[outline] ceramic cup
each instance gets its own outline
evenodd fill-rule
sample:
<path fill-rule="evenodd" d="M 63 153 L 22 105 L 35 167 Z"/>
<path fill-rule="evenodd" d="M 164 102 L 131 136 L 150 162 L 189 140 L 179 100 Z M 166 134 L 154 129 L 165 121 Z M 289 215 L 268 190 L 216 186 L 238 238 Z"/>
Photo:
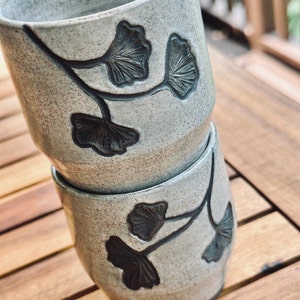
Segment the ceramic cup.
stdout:
<path fill-rule="evenodd" d="M 226 264 L 231 251 L 235 232 L 235 217 L 230 189 L 215 127 L 211 125 L 208 144 L 204 152 L 198 160 L 180 175 L 153 187 L 130 193 L 105 195 L 87 193 L 71 187 L 53 167 L 53 175 L 63 206 L 77 253 L 85 269 L 95 283 L 104 290 L 111 299 L 134 300 L 178 300 L 204 300 L 213 299 L 220 291 L 224 283 Z"/>
<path fill-rule="evenodd" d="M 200 156 L 206 146 L 211 114 L 214 103 L 214 89 L 201 16 L 199 0 L 138 0 L 134 1 L 118 0 L 63 1 L 59 0 L 0 0 L 0 33 L 1 45 L 19 97 L 33 140 L 42 152 L 46 154 L 60 174 L 73 186 L 89 191 L 105 193 L 128 192 L 158 184 L 178 174 L 193 164 Z"/>

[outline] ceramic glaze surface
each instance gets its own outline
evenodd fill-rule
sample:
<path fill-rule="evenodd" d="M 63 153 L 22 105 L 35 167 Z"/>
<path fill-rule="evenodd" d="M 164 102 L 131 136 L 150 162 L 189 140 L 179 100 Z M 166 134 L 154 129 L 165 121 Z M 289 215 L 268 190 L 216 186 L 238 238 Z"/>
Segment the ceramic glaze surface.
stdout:
<path fill-rule="evenodd" d="M 58 5 L 49 5 L 49 1 L 31 1 L 2 0 L 0 16 L 0 35 L 2 45 L 32 137 L 37 145 L 49 158 L 54 166 L 72 185 L 88 191 L 107 193 L 128 192 L 158 184 L 178 174 L 193 164 L 201 155 L 207 143 L 211 113 L 214 105 L 214 90 L 201 17 L 199 1 L 193 0 L 186 2 L 174 0 L 98 1 L 82 1 L 71 10 L 69 1 L 56 1 Z M 93 15 L 85 15 L 92 9 Z M 74 16 L 68 13 L 74 10 Z"/>
<path fill-rule="evenodd" d="M 74 0 L 70 1 L 54 0 L 45 0 L 41 1 L 31 0 L 12 0 L 8 1 L 3 1 L 2 10 L 1 14 L 2 14 L 4 18 L 16 21 L 25 22 L 46 22 L 63 20 L 81 17 L 105 11 L 133 2 L 135 0 Z"/>
<path fill-rule="evenodd" d="M 212 299 L 221 289 L 224 281 L 226 263 L 232 249 L 236 226 L 233 205 L 223 158 L 220 150 L 218 138 L 214 127 L 212 124 L 208 144 L 202 156 L 189 168 L 179 175 L 157 186 L 131 193 L 104 195 L 85 193 L 70 187 L 53 168 L 53 174 L 64 208 L 77 252 L 86 270 L 93 280 L 113 299 L 133 299 L 202 300 Z"/>

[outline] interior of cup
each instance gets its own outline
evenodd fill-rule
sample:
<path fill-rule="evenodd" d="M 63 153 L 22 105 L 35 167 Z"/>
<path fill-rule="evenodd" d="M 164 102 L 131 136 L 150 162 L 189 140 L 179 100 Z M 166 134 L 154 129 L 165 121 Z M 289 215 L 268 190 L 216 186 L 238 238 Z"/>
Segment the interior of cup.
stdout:
<path fill-rule="evenodd" d="M 9 20 L 23 22 L 44 22 L 66 20 L 85 16 L 105 11 L 134 1 L 136 0 L 5 0 L 2 4 L 0 15 Z"/>

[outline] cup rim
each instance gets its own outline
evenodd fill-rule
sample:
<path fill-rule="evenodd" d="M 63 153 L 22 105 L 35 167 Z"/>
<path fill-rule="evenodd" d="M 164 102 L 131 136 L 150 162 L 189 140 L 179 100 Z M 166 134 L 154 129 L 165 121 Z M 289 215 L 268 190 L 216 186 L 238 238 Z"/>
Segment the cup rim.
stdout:
<path fill-rule="evenodd" d="M 177 182 L 180 176 L 187 176 L 196 169 L 198 165 L 205 161 L 215 146 L 217 141 L 217 131 L 214 123 L 211 121 L 210 130 L 208 135 L 207 144 L 205 149 L 197 159 L 186 169 L 182 172 L 160 183 L 147 188 L 129 192 L 113 193 L 102 193 L 86 191 L 82 189 L 76 187 L 72 185 L 65 179 L 59 173 L 52 165 L 51 167 L 51 171 L 53 179 L 56 184 L 61 190 L 65 190 L 69 193 L 82 198 L 91 198 L 95 200 L 101 197 L 115 197 L 127 195 L 136 195 L 140 193 L 150 192 L 150 191 L 158 188 L 165 185 L 171 185 Z"/>
<path fill-rule="evenodd" d="M 45 21 L 21 21 L 8 18 L 5 17 L 2 12 L 2 6 L 7 2 L 11 0 L 0 0 L 0 25 L 3 25 L 16 28 L 22 28 L 22 26 L 27 25 L 37 28 L 46 28 L 61 27 L 80 24 L 95 20 L 114 16 L 122 11 L 122 12 L 126 11 L 143 4 L 148 2 L 151 0 L 133 0 L 127 3 L 119 5 L 110 9 L 105 10 L 73 18 L 69 18 L 57 20 Z"/>

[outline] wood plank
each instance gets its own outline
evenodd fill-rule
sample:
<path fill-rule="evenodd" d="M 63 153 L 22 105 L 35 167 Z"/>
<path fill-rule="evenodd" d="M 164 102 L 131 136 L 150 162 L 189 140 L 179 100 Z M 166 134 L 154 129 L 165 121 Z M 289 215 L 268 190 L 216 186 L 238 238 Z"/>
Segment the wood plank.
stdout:
<path fill-rule="evenodd" d="M 237 178 L 231 181 L 231 188 L 235 204 L 235 208 L 238 222 L 241 222 L 248 219 L 252 218 L 256 215 L 258 215 L 264 212 L 270 211 L 272 208 L 271 206 L 257 191 L 241 178 Z"/>
<path fill-rule="evenodd" d="M 300 58 L 299 54 L 300 48 L 299 44 L 293 43 L 290 42 L 284 39 L 282 39 L 274 35 L 270 34 L 264 34 L 259 40 L 259 42 L 262 48 L 266 51 L 276 56 L 280 59 L 286 62 L 295 68 L 299 69 L 300 71 Z"/>
<path fill-rule="evenodd" d="M 245 280 L 248 280 L 260 274 L 264 274 L 269 267 L 275 266 L 286 262 L 298 256 L 300 252 L 300 245 L 299 232 L 282 217 L 279 213 L 275 212 L 257 220 L 249 223 L 238 228 L 237 237 L 234 250 L 230 262 L 226 282 L 226 287 L 238 284 Z M 59 293 L 54 295 L 60 299 L 77 293 L 90 287 L 92 283 L 81 286 L 77 286 L 78 283 L 72 283 L 72 278 L 84 276 L 85 273 L 82 268 L 79 273 L 73 266 L 69 266 L 67 262 L 61 261 L 64 272 L 55 276 L 52 272 L 58 266 L 54 263 L 49 261 L 54 258 L 49 258 L 44 261 L 6 277 L 0 283 L 0 290 L 4 289 L 3 291 L 8 300 L 13 295 L 18 296 L 21 290 L 26 299 L 48 299 L 48 293 Z M 89 295 L 92 299 L 105 299 L 103 295 L 102 291 L 96 291 Z M 64 282 L 64 285 L 57 285 L 57 281 L 53 282 L 53 276 Z M 39 270 L 38 265 L 48 265 L 42 268 L 44 271 L 41 275 L 35 270 Z M 62 236 L 67 229 L 62 229 L 57 234 Z M 74 255 L 72 259 L 73 263 L 78 262 L 78 258 Z M 45 288 L 44 285 L 48 281 L 51 286 Z M 40 288 L 32 288 L 40 285 Z M 45 226 L 44 230 L 49 231 Z M 47 222 L 49 227 L 51 223 Z M 37 244 L 34 240 L 32 243 Z M 10 248 L 5 251 L 9 252 Z M 49 243 L 49 238 L 46 243 Z M 18 297 L 12 299 L 19 299 Z M 62 255 L 60 254 L 54 257 Z"/>
<path fill-rule="evenodd" d="M 35 184 L 46 180 L 51 177 L 50 164 L 47 158 L 43 154 L 37 155 L 0 169 L 0 197 L 2 197 Z"/>
<path fill-rule="evenodd" d="M 4 141 L 17 136 L 25 133 L 28 131 L 26 122 L 22 114 L 18 114 L 6 118 L 1 120 L 0 121 L 0 142 Z"/>
<path fill-rule="evenodd" d="M 253 117 L 269 128 L 276 132 L 281 139 L 285 139 L 295 150 L 299 150 L 300 142 L 300 133 L 298 129 L 300 128 L 300 106 L 296 103 L 249 74 L 237 66 L 232 64 L 232 60 L 227 57 L 214 48 L 210 46 L 210 55 L 212 59 L 212 67 L 217 90 L 222 93 L 233 99 L 246 110 L 252 113 Z"/>
<path fill-rule="evenodd" d="M 11 79 L 9 78 L 8 78 L 5 80 L 0 81 L 0 100 L 4 99 L 13 95 L 16 93 L 15 88 Z"/>
<path fill-rule="evenodd" d="M 0 247 L 0 255 L 1 259 L 0 272 L 0 276 L 2 276 L 13 271 L 43 258 L 47 256 L 72 246 L 71 238 L 67 226 L 67 224 L 63 210 L 61 210 L 50 215 L 4 234 L 1 236 Z"/>
<path fill-rule="evenodd" d="M 0 119 L 16 114 L 21 112 L 21 109 L 17 96 L 14 95 L 0 100 Z"/>
<path fill-rule="evenodd" d="M 277 300 L 296 300 L 300 299 L 300 261 L 292 265 L 258 280 L 251 284 L 246 286 L 220 298 L 220 299 L 225 300 L 247 299 L 258 300 L 264 300 L 268 299 Z"/>
<path fill-rule="evenodd" d="M 283 94 L 287 97 L 291 99 L 300 104 L 300 77 L 299 73 L 282 63 L 268 55 L 265 54 L 260 51 L 252 50 L 246 54 L 238 57 L 234 61 L 240 66 L 260 80 L 266 83 L 276 90 Z"/>
<path fill-rule="evenodd" d="M 225 288 L 235 285 L 254 277 L 264 273 L 270 268 L 275 267 L 299 256 L 300 250 L 300 236 L 299 231 L 294 228 L 287 220 L 278 213 L 274 212 L 266 216 L 239 227 L 235 245 L 228 268 L 228 272 L 225 283 Z"/>
<path fill-rule="evenodd" d="M 0 49 L 0 81 L 3 80 L 7 79 L 9 76 L 8 70 L 6 64 L 4 60 L 4 57 L 2 53 L 1 48 Z"/>
<path fill-rule="evenodd" d="M 257 80 L 252 76 L 232 64 L 230 60 L 212 48 L 210 48 L 210 52 L 217 90 L 217 101 L 214 111 L 214 115 L 221 138 L 223 151 L 228 162 L 241 173 L 269 199 L 300 226 L 300 203 L 299 199 L 300 189 L 300 130 L 300 106 Z"/>
<path fill-rule="evenodd" d="M 2 167 L 9 164 L 22 159 L 33 155 L 39 153 L 39 151 L 34 144 L 29 134 L 30 133 L 26 133 L 16 137 L 0 143 L 0 167 Z"/>
<path fill-rule="evenodd" d="M 21 224 L 29 221 L 40 216 L 54 211 L 61 208 L 61 203 L 55 189 L 52 181 L 47 181 L 24 190 L 2 199 L 0 202 L 0 233 L 8 230 Z"/>
<path fill-rule="evenodd" d="M 52 300 L 63 299 L 74 294 L 74 291 L 79 291 L 94 285 L 93 283 L 81 266 L 73 248 L 40 262 L 0 280 L 1 300 L 43 299 Z"/>

